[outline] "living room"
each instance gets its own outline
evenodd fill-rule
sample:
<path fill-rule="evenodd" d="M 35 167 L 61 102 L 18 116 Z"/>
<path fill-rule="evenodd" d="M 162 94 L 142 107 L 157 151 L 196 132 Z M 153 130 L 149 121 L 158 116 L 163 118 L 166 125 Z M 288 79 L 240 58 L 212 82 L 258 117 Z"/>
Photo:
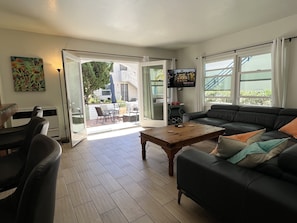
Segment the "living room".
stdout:
<path fill-rule="evenodd" d="M 230 34 L 223 35 L 182 49 L 173 50 L 120 45 L 103 42 L 90 41 L 68 37 L 64 37 L 26 32 L 7 29 L 1 29 L 1 46 L 2 52 L 0 60 L 1 70 L 1 100 L 2 104 L 9 103 L 17 103 L 19 108 L 31 108 L 36 104 L 56 107 L 58 111 L 60 129 L 64 129 L 68 125 L 64 123 L 62 112 L 61 92 L 58 90 L 60 85 L 58 72 L 55 69 L 63 67 L 61 53 L 62 49 L 72 49 L 84 51 L 123 55 L 128 55 L 142 57 L 147 54 L 149 57 L 164 58 L 177 58 L 177 67 L 182 68 L 195 68 L 199 71 L 200 60 L 196 59 L 207 55 L 218 54 L 222 52 L 230 51 L 273 41 L 277 37 L 283 37 L 288 38 L 296 35 L 295 21 L 297 16 L 296 14 L 275 21 L 271 21 L 265 24 Z M 13 88 L 10 61 L 10 56 L 15 56 L 38 57 L 43 59 L 46 85 L 46 91 L 40 93 L 24 92 L 26 93 L 15 92 Z M 296 74 L 297 67 L 294 62 L 296 57 L 296 42 L 293 38 L 290 44 L 288 63 L 289 65 L 287 95 L 287 103 L 286 107 L 295 107 L 297 106 L 294 96 L 296 93 L 295 85 L 296 81 Z M 186 88 L 178 92 L 179 101 L 183 102 L 187 112 L 198 111 L 198 101 L 188 95 L 198 94 L 197 88 Z M 61 131 L 61 137 L 65 137 L 63 131 Z"/>
<path fill-rule="evenodd" d="M 171 49 L 110 43 L 106 41 L 97 41 L 74 37 L 42 34 L 9 27 L 2 25 L 0 31 L 1 38 L 0 45 L 1 50 L 0 61 L 0 98 L 2 104 L 11 103 L 17 103 L 19 108 L 31 108 L 35 105 L 48 106 L 54 106 L 58 109 L 59 126 L 62 138 L 66 136 L 64 130 L 67 125 L 63 117 L 63 102 L 60 95 L 66 91 L 60 89 L 60 82 L 57 68 L 63 68 L 61 50 L 68 49 L 90 52 L 96 52 L 114 55 L 126 55 L 138 57 L 148 56 L 154 58 L 177 58 L 177 68 L 196 68 L 199 73 L 202 57 L 232 51 L 265 43 L 270 43 L 277 37 L 291 38 L 297 36 L 296 22 L 297 18 L 297 13 L 290 12 L 287 16 L 250 27 L 231 33 L 226 32 L 198 43 L 193 43 L 181 48 Z M 43 59 L 46 85 L 46 92 L 14 92 L 10 56 L 38 57 Z M 160 180 L 161 174 L 155 174 L 159 171 L 167 174 L 166 156 L 160 150 L 152 149 L 152 157 L 147 159 L 152 163 L 147 164 L 142 162 L 140 153 L 132 156 L 130 160 L 133 164 L 125 169 L 129 174 L 135 172 L 132 167 L 139 166 L 146 168 L 148 164 L 156 172 L 144 172 L 153 175 L 154 181 L 164 186 L 170 181 L 170 191 L 174 194 L 174 186 L 173 179 L 167 176 Z M 297 55 L 297 40 L 293 38 L 289 43 L 288 54 L 288 79 L 286 107 L 291 108 L 297 108 L 297 102 L 295 98 L 297 91 L 295 86 L 297 82 L 297 66 L 295 62 Z M 192 96 L 198 94 L 199 88 L 186 88 L 178 92 L 179 101 L 184 102 L 187 112 L 192 112 L 200 110 L 198 98 Z M 95 166 L 89 167 L 83 166 L 81 157 L 90 156 L 90 152 L 84 154 L 75 150 L 73 154 L 65 154 L 65 160 L 62 165 L 64 169 L 72 167 L 74 162 L 80 163 L 80 168 L 95 168 Z M 194 209 L 206 218 L 204 222 L 212 222 L 202 210 L 195 208 L 195 204 L 188 200 L 184 203 L 185 207 L 183 211 L 184 221 L 170 218 L 171 222 L 187 222 L 189 213 L 186 209 Z M 112 167 L 109 162 L 113 155 L 105 148 L 106 156 L 94 152 L 105 166 L 104 168 Z M 141 186 L 154 193 L 156 200 L 160 191 L 164 191 L 168 188 L 156 189 L 147 182 L 143 181 Z M 125 144 L 124 148 L 128 149 L 133 146 L 140 149 L 139 138 L 129 145 L 122 137 L 116 144 L 121 147 L 121 143 Z M 166 203 L 171 211 L 179 212 L 178 206 L 167 202 L 167 193 L 164 197 L 160 194 L 162 204 Z M 70 168 L 67 172 L 68 176 L 67 183 L 74 182 L 77 172 Z M 95 150 L 94 140 L 90 140 L 87 147 Z M 71 186 L 74 192 L 82 185 L 78 184 Z M 83 222 L 83 219 L 72 221 L 72 215 L 67 222 Z M 132 186 L 139 190 L 139 185 L 133 184 L 129 189 L 133 192 Z M 123 160 L 127 154 L 131 154 L 131 150 L 126 154 L 121 150 Z M 127 185 L 127 179 L 121 178 L 121 183 Z M 132 217 L 122 221 L 138 221 Z M 146 209 L 146 203 L 141 207 L 149 212 L 154 210 Z M 109 174 L 103 176 L 112 182 Z M 115 210 L 114 216 L 119 216 L 119 210 Z M 155 201 L 149 200 L 148 204 L 155 204 Z M 114 159 L 120 163 L 119 155 Z M 68 201 L 60 205 L 69 205 Z M 154 222 L 162 222 L 159 220 L 154 218 Z M 77 207 L 81 203 L 76 200 Z M 108 142 L 104 141 L 109 144 L 108 148 L 113 148 Z M 97 169 L 103 168 L 98 164 Z M 100 193 L 93 190 L 93 194 Z M 90 197 L 84 201 L 89 202 Z M 83 144 L 80 148 L 84 151 Z M 102 179 L 97 184 L 103 183 Z M 136 178 L 141 176 L 134 174 Z M 126 196 L 123 192 L 120 196 Z M 253 12 L 249 12 L 252 17 Z"/>

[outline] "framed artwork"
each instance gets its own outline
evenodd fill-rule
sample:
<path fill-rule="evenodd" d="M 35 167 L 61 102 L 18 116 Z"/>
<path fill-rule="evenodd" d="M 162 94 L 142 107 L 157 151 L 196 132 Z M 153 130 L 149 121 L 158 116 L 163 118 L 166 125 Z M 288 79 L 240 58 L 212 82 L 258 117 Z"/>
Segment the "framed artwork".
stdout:
<path fill-rule="evenodd" d="M 43 60 L 40 58 L 21 57 L 15 56 L 11 56 L 11 63 L 12 71 L 14 86 L 15 91 L 20 92 L 38 92 L 45 91 L 45 83 L 43 65 Z"/>

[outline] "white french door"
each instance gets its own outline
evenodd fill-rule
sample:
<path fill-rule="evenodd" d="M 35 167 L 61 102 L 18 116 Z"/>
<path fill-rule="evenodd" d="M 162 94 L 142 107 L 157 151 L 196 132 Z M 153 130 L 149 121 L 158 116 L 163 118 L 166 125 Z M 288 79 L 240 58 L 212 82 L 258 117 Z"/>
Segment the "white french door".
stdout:
<path fill-rule="evenodd" d="M 168 123 L 168 101 L 167 78 L 166 78 L 168 67 L 168 62 L 165 60 L 161 61 L 144 62 L 140 63 L 139 87 L 140 117 L 140 125 L 143 127 L 157 127 L 166 126 Z"/>
<path fill-rule="evenodd" d="M 68 114 L 69 120 L 70 136 L 71 146 L 73 147 L 81 141 L 87 137 L 86 122 L 83 97 L 84 98 L 82 82 L 81 62 L 79 58 L 68 52 L 63 51 L 63 59 L 65 79 L 66 86 L 67 102 Z"/>

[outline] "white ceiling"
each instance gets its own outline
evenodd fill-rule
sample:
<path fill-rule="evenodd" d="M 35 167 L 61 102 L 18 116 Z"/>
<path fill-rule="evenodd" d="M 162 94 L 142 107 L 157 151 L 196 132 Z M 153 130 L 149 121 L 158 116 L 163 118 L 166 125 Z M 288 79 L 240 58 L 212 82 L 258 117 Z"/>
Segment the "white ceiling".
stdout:
<path fill-rule="evenodd" d="M 48 34 L 113 43 L 135 46 L 146 47 L 152 47 L 170 49 L 176 49 L 206 40 L 274 21 L 297 13 L 297 0 L 1 0 L 0 5 L 0 28 L 19 30 L 47 34 Z"/>

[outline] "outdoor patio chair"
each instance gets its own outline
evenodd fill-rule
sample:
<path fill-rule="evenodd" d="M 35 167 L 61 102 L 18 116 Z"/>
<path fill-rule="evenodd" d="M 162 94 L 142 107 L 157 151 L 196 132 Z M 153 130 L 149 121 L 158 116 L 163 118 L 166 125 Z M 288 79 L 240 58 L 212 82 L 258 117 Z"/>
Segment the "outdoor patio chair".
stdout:
<path fill-rule="evenodd" d="M 131 119 L 134 119 L 137 123 L 139 116 L 139 111 L 138 107 L 133 107 L 132 110 L 129 111 L 130 120 L 132 116 L 133 118 Z"/>
<path fill-rule="evenodd" d="M 103 122 L 104 122 L 109 118 L 111 118 L 111 114 L 108 112 L 102 112 L 104 111 L 100 108 L 102 107 L 95 107 L 97 113 L 97 117 L 96 124 L 100 118 L 102 121 Z"/>

